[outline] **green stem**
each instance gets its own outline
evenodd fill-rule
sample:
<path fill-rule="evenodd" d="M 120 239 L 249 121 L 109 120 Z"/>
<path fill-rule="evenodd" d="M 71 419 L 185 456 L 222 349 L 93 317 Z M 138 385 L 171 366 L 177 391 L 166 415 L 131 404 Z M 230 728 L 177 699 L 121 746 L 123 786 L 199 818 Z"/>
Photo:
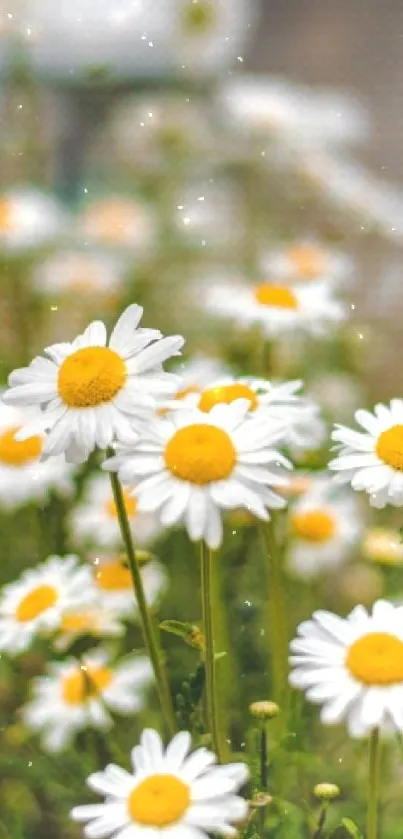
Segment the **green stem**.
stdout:
<path fill-rule="evenodd" d="M 287 676 L 288 672 L 288 635 L 287 620 L 280 551 L 275 536 L 273 517 L 269 522 L 262 524 L 262 534 L 268 560 L 270 576 L 269 581 L 269 605 L 270 627 L 270 638 L 272 654 L 273 684 L 272 697 L 280 706 L 283 712 L 280 717 L 285 719 L 286 705 L 288 690 Z"/>
<path fill-rule="evenodd" d="M 267 758 L 267 734 L 266 723 L 264 720 L 261 725 L 259 754 L 260 752 L 260 780 L 261 792 L 266 792 L 268 783 Z M 264 837 L 265 819 L 265 807 L 262 807 L 259 811 L 259 816 L 261 836 Z"/>
<path fill-rule="evenodd" d="M 378 835 L 378 818 L 379 796 L 380 753 L 380 735 L 379 728 L 374 728 L 370 736 L 369 747 L 369 773 L 368 796 L 367 819 L 367 839 L 377 839 Z"/>
<path fill-rule="evenodd" d="M 203 623 L 205 638 L 206 695 L 207 715 L 207 720 L 213 747 L 219 761 L 221 762 L 221 754 L 217 704 L 214 639 L 213 613 L 212 602 L 212 553 L 202 540 L 201 545 L 201 582 Z"/>
<path fill-rule="evenodd" d="M 155 676 L 157 690 L 166 728 L 170 735 L 174 734 L 176 730 L 175 719 L 169 687 L 151 616 L 148 609 L 140 570 L 136 556 L 121 485 L 117 473 L 111 472 L 110 477 L 121 533 L 127 555 L 130 570 L 132 578 L 134 593 L 138 606 L 143 634 Z M 108 449 L 107 453 L 108 457 L 113 456 L 114 452 Z"/>

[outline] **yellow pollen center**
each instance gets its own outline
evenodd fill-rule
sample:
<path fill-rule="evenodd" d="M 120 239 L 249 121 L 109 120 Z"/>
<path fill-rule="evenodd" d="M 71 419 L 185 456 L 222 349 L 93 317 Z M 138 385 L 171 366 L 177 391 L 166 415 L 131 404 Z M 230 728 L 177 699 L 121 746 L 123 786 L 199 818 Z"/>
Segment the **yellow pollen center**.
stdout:
<path fill-rule="evenodd" d="M 97 571 L 95 577 L 98 586 L 105 590 L 112 591 L 127 590 L 132 587 L 131 575 L 129 569 L 119 562 L 113 561 L 103 564 Z"/>
<path fill-rule="evenodd" d="M 95 619 L 94 613 L 71 613 L 64 616 L 61 623 L 61 628 L 64 632 L 73 633 L 81 633 L 90 632 L 94 629 Z"/>
<path fill-rule="evenodd" d="M 376 452 L 379 458 L 388 465 L 399 471 L 403 471 L 403 425 L 395 425 L 380 434 L 376 446 Z"/>
<path fill-rule="evenodd" d="M 95 407 L 111 401 L 125 384 L 127 373 L 126 367 L 120 356 L 112 349 L 105 347 L 87 347 L 78 350 L 66 358 L 61 365 L 58 377 L 58 392 L 63 402 L 71 408 L 84 408 Z"/>
<path fill-rule="evenodd" d="M 45 611 L 54 606 L 58 599 L 58 593 L 52 586 L 44 584 L 30 591 L 19 603 L 16 612 L 16 619 L 20 622 L 24 623 L 33 620 Z"/>
<path fill-rule="evenodd" d="M 380 632 L 372 632 L 358 639 L 348 649 L 345 661 L 346 666 L 352 675 L 359 681 L 367 685 L 392 685 L 403 681 L 403 641 L 391 634 Z"/>
<path fill-rule="evenodd" d="M 190 803 L 190 791 L 188 785 L 174 775 L 164 774 L 156 774 L 143 779 L 131 793 L 128 799 L 128 810 L 133 821 L 139 824 L 156 827 L 163 827 L 171 825 L 178 821 L 186 811 Z"/>
<path fill-rule="evenodd" d="M 236 451 L 230 438 L 226 432 L 219 428 L 205 424 L 195 424 L 177 430 L 166 445 L 164 456 L 166 465 L 175 477 L 198 485 L 202 485 L 227 478 L 231 473 L 236 463 Z"/>
<path fill-rule="evenodd" d="M 104 667 L 93 668 L 87 667 L 85 671 L 81 670 L 72 673 L 63 678 L 62 692 L 63 698 L 66 703 L 75 705 L 80 704 L 91 698 L 98 696 L 110 683 L 112 679 L 112 673 L 109 669 Z"/>
<path fill-rule="evenodd" d="M 200 389 L 195 386 L 189 386 L 187 387 L 182 389 L 176 392 L 175 399 L 184 399 L 187 395 L 200 392 Z"/>
<path fill-rule="evenodd" d="M 335 533 L 336 527 L 335 520 L 331 513 L 321 509 L 317 509 L 293 514 L 291 518 L 291 528 L 294 535 L 299 538 L 314 543 L 323 543 L 331 540 Z"/>
<path fill-rule="evenodd" d="M 33 436 L 21 441 L 15 440 L 15 434 L 20 430 L 20 426 L 12 426 L 0 435 L 0 462 L 8 466 L 15 467 L 20 467 L 38 458 L 42 451 L 42 440 L 40 436 Z"/>
<path fill-rule="evenodd" d="M 323 273 L 325 266 L 324 252 L 321 249 L 312 245 L 295 245 L 288 250 L 288 257 L 293 267 L 294 273 L 306 279 L 313 279 Z"/>
<path fill-rule="evenodd" d="M 199 411 L 208 412 L 217 404 L 222 403 L 231 404 L 234 400 L 242 398 L 250 400 L 250 410 L 252 411 L 256 409 L 258 405 L 258 399 L 256 393 L 250 388 L 243 384 L 233 384 L 211 388 L 203 391 L 198 405 Z"/>
<path fill-rule="evenodd" d="M 209 31 L 213 25 L 216 17 L 213 3 L 208 0 L 197 0 L 197 2 L 192 1 L 188 2 L 183 11 L 183 22 L 185 30 L 191 34 L 203 34 Z"/>
<path fill-rule="evenodd" d="M 291 309 L 298 309 L 298 300 L 293 290 L 286 286 L 265 283 L 258 286 L 255 290 L 256 301 L 262 305 L 280 308 Z"/>
<path fill-rule="evenodd" d="M 123 498 L 126 512 L 130 519 L 136 515 L 137 507 L 137 502 L 135 497 L 131 495 L 123 489 Z M 114 519 L 117 519 L 117 511 L 115 501 L 112 496 L 106 503 L 106 509 L 108 516 Z"/>

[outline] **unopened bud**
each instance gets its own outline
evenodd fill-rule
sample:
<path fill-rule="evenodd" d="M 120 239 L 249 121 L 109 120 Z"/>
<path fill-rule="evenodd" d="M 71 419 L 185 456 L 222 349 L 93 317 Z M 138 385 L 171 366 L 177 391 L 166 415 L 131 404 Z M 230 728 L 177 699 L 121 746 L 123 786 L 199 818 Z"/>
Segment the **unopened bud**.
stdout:
<path fill-rule="evenodd" d="M 274 718 L 278 716 L 280 712 L 280 708 L 275 702 L 268 700 L 260 700 L 252 703 L 249 707 L 250 714 L 254 717 L 258 719 L 270 719 Z"/>
<path fill-rule="evenodd" d="M 321 800 L 332 800 L 340 795 L 340 790 L 338 786 L 334 784 L 324 782 L 316 785 L 313 790 L 313 793 L 315 797 Z"/>

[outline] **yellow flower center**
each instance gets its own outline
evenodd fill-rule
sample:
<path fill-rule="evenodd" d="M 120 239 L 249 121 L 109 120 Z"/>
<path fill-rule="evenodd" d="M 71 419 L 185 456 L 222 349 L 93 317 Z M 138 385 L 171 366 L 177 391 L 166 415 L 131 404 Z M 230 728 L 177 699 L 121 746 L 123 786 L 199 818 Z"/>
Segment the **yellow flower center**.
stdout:
<path fill-rule="evenodd" d="M 143 779 L 131 793 L 128 800 L 128 810 L 133 821 L 145 826 L 162 827 L 171 825 L 178 821 L 185 813 L 190 803 L 190 791 L 188 785 L 176 776 L 168 774 L 156 774 Z"/>
<path fill-rule="evenodd" d="M 136 516 L 137 506 L 137 502 L 135 497 L 130 495 L 127 491 L 123 490 L 123 499 L 126 512 L 129 518 Z M 117 519 L 117 513 L 116 504 L 112 495 L 106 503 L 106 509 L 108 516 L 114 519 Z"/>
<path fill-rule="evenodd" d="M 113 673 L 108 668 L 102 667 L 87 667 L 72 673 L 63 678 L 62 693 L 63 698 L 66 703 L 75 705 L 80 704 L 91 698 L 98 696 L 111 683 Z"/>
<path fill-rule="evenodd" d="M 64 632 L 73 633 L 83 633 L 87 632 L 91 633 L 95 626 L 96 621 L 94 613 L 89 612 L 87 613 L 71 613 L 64 616 L 61 623 L 61 628 Z"/>
<path fill-rule="evenodd" d="M 288 257 L 293 267 L 294 273 L 306 279 L 313 279 L 323 273 L 325 266 L 324 252 L 320 248 L 313 245 L 301 245 L 292 246 L 288 251 Z"/>
<path fill-rule="evenodd" d="M 403 425 L 395 425 L 380 434 L 376 446 L 376 452 L 379 458 L 388 465 L 400 471 L 403 470 Z"/>
<path fill-rule="evenodd" d="M 18 621 L 24 623 L 33 620 L 45 611 L 54 606 L 58 599 L 58 593 L 52 586 L 45 584 L 37 587 L 24 596 L 18 605 L 15 616 Z"/>
<path fill-rule="evenodd" d="M 3 198 L 4 199 L 0 199 L 0 232 L 4 233 L 9 231 L 12 225 L 11 222 L 12 213 L 11 212 L 10 202 L 8 200 Z"/>
<path fill-rule="evenodd" d="M 401 564 L 403 561 L 403 544 L 400 540 L 400 535 L 397 531 L 389 530 L 385 528 L 371 528 L 367 533 L 362 546 L 363 552 L 367 559 L 386 564 Z"/>
<path fill-rule="evenodd" d="M 352 675 L 359 681 L 367 685 L 392 685 L 403 681 L 403 641 L 391 634 L 382 632 L 372 632 L 358 639 L 348 648 L 345 664 Z"/>
<path fill-rule="evenodd" d="M 32 436 L 23 441 L 19 441 L 15 439 L 15 434 L 20 430 L 20 426 L 14 426 L 9 428 L 0 435 L 0 462 L 8 466 L 15 467 L 19 467 L 23 466 L 31 461 L 38 459 L 42 451 L 42 440 L 40 436 Z"/>
<path fill-rule="evenodd" d="M 314 543 L 323 543 L 331 540 L 335 533 L 336 527 L 335 521 L 333 516 L 330 512 L 320 509 L 297 513 L 294 513 L 291 517 L 291 528 L 294 535 L 299 538 Z"/>
<path fill-rule="evenodd" d="M 199 388 L 195 386 L 189 386 L 187 387 L 182 389 L 176 392 L 175 399 L 179 399 L 177 400 L 183 399 L 188 395 L 192 393 L 196 393 L 200 392 L 200 388 Z"/>
<path fill-rule="evenodd" d="M 176 431 L 166 445 L 164 456 L 166 465 L 175 477 L 195 484 L 202 485 L 227 478 L 231 473 L 236 463 L 236 451 L 230 438 L 226 432 L 219 428 L 205 424 L 195 424 L 180 429 Z"/>
<path fill-rule="evenodd" d="M 213 3 L 208 0 L 190 0 L 183 9 L 183 24 L 186 32 L 193 34 L 203 34 L 209 31 L 213 25 L 216 17 Z"/>
<path fill-rule="evenodd" d="M 252 389 L 245 385 L 240 383 L 238 384 L 234 383 L 229 385 L 205 389 L 201 395 L 198 407 L 202 412 L 209 412 L 216 404 L 223 403 L 229 404 L 238 399 L 242 398 L 250 400 L 250 410 L 255 410 L 258 405 L 258 399 L 256 394 Z"/>
<path fill-rule="evenodd" d="M 262 305 L 280 308 L 291 309 L 298 309 L 298 300 L 293 290 L 286 286 L 265 283 L 258 286 L 255 290 L 256 301 Z"/>
<path fill-rule="evenodd" d="M 110 591 L 127 590 L 132 587 L 132 581 L 129 569 L 117 561 L 112 561 L 102 565 L 96 572 L 95 577 L 98 586 L 103 589 Z"/>
<path fill-rule="evenodd" d="M 125 384 L 127 373 L 126 367 L 120 356 L 109 347 L 85 347 L 74 352 L 64 360 L 59 369 L 58 382 L 58 393 L 65 404 L 72 408 L 82 408 L 95 407 L 111 401 Z"/>

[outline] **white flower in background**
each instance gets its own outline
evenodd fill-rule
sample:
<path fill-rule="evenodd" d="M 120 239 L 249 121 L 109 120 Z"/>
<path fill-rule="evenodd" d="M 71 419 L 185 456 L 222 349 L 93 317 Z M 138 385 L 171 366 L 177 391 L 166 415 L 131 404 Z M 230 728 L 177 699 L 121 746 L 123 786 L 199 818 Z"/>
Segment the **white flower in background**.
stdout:
<path fill-rule="evenodd" d="M 31 187 L 13 189 L 0 195 L 0 249 L 12 252 L 18 252 L 23 250 L 42 246 L 47 244 L 58 235 L 65 234 L 67 221 L 65 214 L 56 199 L 49 194 L 43 193 Z"/>
<path fill-rule="evenodd" d="M 125 618 L 135 621 L 138 617 L 138 608 L 133 588 L 133 583 L 130 571 L 119 556 L 100 556 L 94 561 L 93 576 L 98 602 L 107 609 L 114 611 L 121 618 Z M 144 591 L 147 603 L 151 608 L 159 601 L 167 586 L 167 576 L 164 568 L 161 563 L 151 560 L 141 565 L 141 573 Z"/>
<path fill-rule="evenodd" d="M 184 361 L 176 365 L 172 368 L 174 373 L 178 374 L 178 389 L 174 396 L 174 400 L 167 400 L 165 404 L 169 407 L 177 407 L 183 404 L 182 400 L 192 394 L 199 394 L 216 380 L 229 374 L 229 367 L 220 358 L 206 355 L 201 353 L 194 356 L 189 360 Z"/>
<path fill-rule="evenodd" d="M 61 0 L 56 4 L 51 0 L 24 0 L 20 30 L 29 64 L 33 69 L 46 77 L 54 75 L 74 84 L 93 78 L 112 83 L 121 78 L 165 77 L 171 73 L 211 75 L 225 68 L 234 61 L 245 41 L 255 5 L 242 0 L 160 0 L 156 7 L 147 0 L 114 0 L 112 5 L 109 0 Z"/>
<path fill-rule="evenodd" d="M 34 287 L 43 294 L 49 295 L 70 292 L 86 295 L 110 294 L 122 288 L 126 267 L 123 261 L 117 256 L 97 251 L 89 251 L 61 250 L 49 256 L 35 267 L 32 279 Z"/>
<path fill-rule="evenodd" d="M 79 566 L 77 558 L 73 556 L 62 557 L 52 556 L 35 568 L 24 571 L 18 580 L 3 587 L 0 598 L 0 649 L 11 654 L 19 654 L 27 649 L 35 635 L 48 636 L 60 628 L 64 614 L 81 606 L 87 605 L 94 601 L 95 593 L 89 566 Z"/>
<path fill-rule="evenodd" d="M 386 565 L 403 565 L 403 545 L 401 533 L 397 530 L 381 527 L 370 527 L 366 532 L 361 545 L 361 551 L 364 557 L 374 562 Z"/>
<path fill-rule="evenodd" d="M 261 137 L 270 137 L 289 144 L 297 150 L 356 144 L 363 141 L 368 136 L 369 128 L 367 115 L 359 103 L 350 96 L 330 90 L 314 90 L 308 87 L 293 85 L 284 80 L 262 76 L 242 74 L 224 83 L 218 95 L 219 106 L 225 117 L 243 133 L 254 133 Z"/>
<path fill-rule="evenodd" d="M 340 490 L 328 476 L 312 477 L 312 483 L 307 492 L 302 494 L 289 511 L 289 526 L 290 538 L 288 554 L 288 564 L 292 571 L 305 579 L 342 564 L 347 558 L 352 548 L 358 541 L 362 532 L 363 524 L 357 505 L 355 497 Z"/>
<path fill-rule="evenodd" d="M 138 173 L 140 168 L 146 172 L 158 170 L 166 171 L 172 160 L 180 158 L 181 167 L 188 157 L 190 165 L 194 166 L 194 154 L 213 154 L 215 140 L 206 110 L 202 101 L 172 93 L 156 95 L 150 92 L 148 95 L 129 97 L 120 102 L 112 112 L 104 134 L 101 139 L 97 136 L 95 154 L 99 153 L 99 143 L 105 156 L 111 155 L 111 144 L 116 156 L 127 166 Z"/>
<path fill-rule="evenodd" d="M 108 605 L 106 598 L 99 597 L 97 587 L 95 587 L 94 602 L 80 606 L 72 607 L 63 615 L 58 633 L 53 640 L 53 645 L 56 650 L 64 651 L 79 638 L 85 636 L 96 638 L 109 638 L 122 636 L 126 630 L 122 620 L 122 613 Z"/>
<path fill-rule="evenodd" d="M 362 409 L 355 413 L 355 420 L 365 431 L 357 431 L 338 424 L 332 434 L 332 438 L 337 444 L 338 456 L 329 463 L 329 468 L 336 471 L 338 481 L 349 482 L 354 490 L 364 490 L 369 494 L 371 507 L 383 508 L 388 504 L 398 507 L 403 506 L 403 400 L 393 399 L 389 407 L 379 404 L 374 407 L 374 414 Z"/>
<path fill-rule="evenodd" d="M 207 309 L 217 316 L 233 319 L 240 328 L 246 328 L 254 324 L 260 324 L 266 336 L 270 338 L 283 334 L 287 331 L 302 330 L 315 335 L 325 334 L 331 326 L 337 324 L 345 318 L 345 308 L 333 295 L 331 287 L 325 280 L 314 284 L 303 284 L 292 286 L 279 283 L 262 283 L 256 286 L 250 286 L 227 282 L 220 284 L 204 286 L 202 292 Z"/>
<path fill-rule="evenodd" d="M 27 727 L 41 734 L 43 747 L 49 752 L 60 752 L 69 747 L 76 733 L 92 726 L 108 731 L 113 725 L 113 719 L 108 711 L 126 714 L 138 713 L 144 706 L 144 693 L 152 679 L 152 670 L 148 658 L 127 658 L 115 665 L 111 664 L 108 654 L 100 649 L 88 654 L 80 661 L 73 658 L 63 662 L 50 664 L 46 676 L 35 678 L 32 683 L 32 700 L 22 708 L 22 717 Z"/>
<path fill-rule="evenodd" d="M 44 435 L 33 435 L 21 441 L 16 439 L 17 432 L 25 425 L 27 418 L 26 413 L 18 409 L 3 403 L 0 398 L 0 507 L 7 510 L 12 510 L 31 502 L 45 503 L 52 491 L 63 496 L 72 494 L 74 488 L 72 466 L 67 464 L 63 455 L 57 456 L 45 462 L 40 459 L 44 444 Z"/>
<path fill-rule="evenodd" d="M 319 446 L 323 440 L 326 432 L 325 427 L 319 416 L 319 407 L 311 400 L 301 395 L 302 382 L 298 380 L 287 382 L 271 382 L 267 380 L 248 377 L 233 378 L 228 376 L 214 380 L 205 388 L 198 390 L 184 386 L 179 391 L 181 399 L 167 400 L 166 405 L 171 410 L 190 408 L 207 413 L 217 404 L 230 404 L 239 398 L 249 400 L 249 411 L 251 416 L 264 416 L 268 423 L 277 425 L 281 432 L 280 440 L 296 451 Z"/>
<path fill-rule="evenodd" d="M 140 420 L 144 419 L 155 409 L 156 399 L 175 390 L 176 377 L 163 371 L 161 363 L 171 356 L 180 354 L 183 338 L 176 336 L 163 338 L 158 330 L 137 328 L 144 310 L 134 303 L 124 311 L 117 322 L 107 344 L 107 332 L 103 321 L 94 321 L 71 343 L 59 343 L 45 349 L 46 357 L 37 356 L 28 367 L 15 370 L 9 378 L 10 389 L 2 397 L 7 403 L 24 406 L 42 406 L 41 415 L 26 426 L 18 435 L 27 437 L 41 430 L 48 432 L 42 455 L 47 457 L 65 452 L 68 461 L 83 462 L 96 447 L 107 448 L 116 438 L 129 441 L 137 439 L 136 428 Z"/>
<path fill-rule="evenodd" d="M 81 238 L 85 244 L 99 245 L 119 249 L 124 249 L 133 254 L 144 256 L 155 243 L 157 233 L 154 219 L 150 208 L 143 202 L 128 196 L 111 195 L 105 198 L 95 199 L 87 204 L 82 210 L 76 221 L 77 229 L 77 236 Z"/>
<path fill-rule="evenodd" d="M 92 477 L 86 487 L 83 500 L 76 505 L 70 516 L 71 532 L 76 544 L 81 545 L 89 544 L 102 549 L 115 548 L 121 544 L 121 533 L 118 521 L 117 513 L 109 478 L 102 474 Z M 149 544 L 157 538 L 161 531 L 161 527 L 155 515 L 144 513 L 138 513 L 135 495 L 124 492 L 124 501 L 132 534 L 136 545 L 142 547 Z"/>
<path fill-rule="evenodd" d="M 243 235 L 242 197 L 236 184 L 228 180 L 207 178 L 197 182 L 186 184 L 177 191 L 175 201 L 172 210 L 178 231 L 192 246 L 213 249 L 218 251 L 227 248 L 232 244 L 238 248 Z"/>
<path fill-rule="evenodd" d="M 169 414 L 144 428 L 141 442 L 105 462 L 105 468 L 117 471 L 122 482 L 134 486 L 139 512 L 158 512 L 163 526 L 169 526 L 183 521 L 191 539 L 195 541 L 203 539 L 214 550 L 222 541 L 222 510 L 244 508 L 261 519 L 269 519 L 268 508 L 280 509 L 287 503 L 273 490 L 287 483 L 285 468 L 291 468 L 291 464 L 274 447 L 281 438 L 281 430 L 262 417 L 248 418 L 249 404 L 248 400 L 238 400 L 230 404 L 215 405 L 208 414 L 198 410 L 186 409 Z"/>
<path fill-rule="evenodd" d="M 184 839 L 206 839 L 211 833 L 232 837 L 237 835 L 235 825 L 246 818 L 248 811 L 248 802 L 236 794 L 246 782 L 249 775 L 247 766 L 239 762 L 215 767 L 216 756 L 204 747 L 198 749 L 189 755 L 191 744 L 191 735 L 184 731 L 175 735 L 165 751 L 158 732 L 147 728 L 141 735 L 140 744 L 131 751 L 133 774 L 111 763 L 104 771 L 89 775 L 88 784 L 91 789 L 105 796 L 105 803 L 75 807 L 71 814 L 73 820 L 88 823 L 83 832 L 94 839 L 104 839 L 111 836 L 121 839 L 139 839 L 146 837 L 173 839 L 177 837 Z"/>
<path fill-rule="evenodd" d="M 352 279 L 353 265 L 352 260 L 344 253 L 314 239 L 296 240 L 282 247 L 277 247 L 267 250 L 261 258 L 261 269 L 263 274 L 271 282 L 280 280 L 290 284 L 304 282 L 314 282 L 325 279 L 334 287 L 339 287 Z"/>
<path fill-rule="evenodd" d="M 388 602 L 380 600 L 374 604 L 371 615 L 363 606 L 357 606 L 346 619 L 325 611 L 315 611 L 312 620 L 303 622 L 299 627 L 298 637 L 291 643 L 291 666 L 290 683 L 295 687 L 305 690 L 307 697 L 311 702 L 322 704 L 321 719 L 324 724 L 338 724 L 345 718 L 351 737 L 360 737 L 370 733 L 374 727 L 393 728 L 403 732 L 403 607 L 396 607 Z"/>

